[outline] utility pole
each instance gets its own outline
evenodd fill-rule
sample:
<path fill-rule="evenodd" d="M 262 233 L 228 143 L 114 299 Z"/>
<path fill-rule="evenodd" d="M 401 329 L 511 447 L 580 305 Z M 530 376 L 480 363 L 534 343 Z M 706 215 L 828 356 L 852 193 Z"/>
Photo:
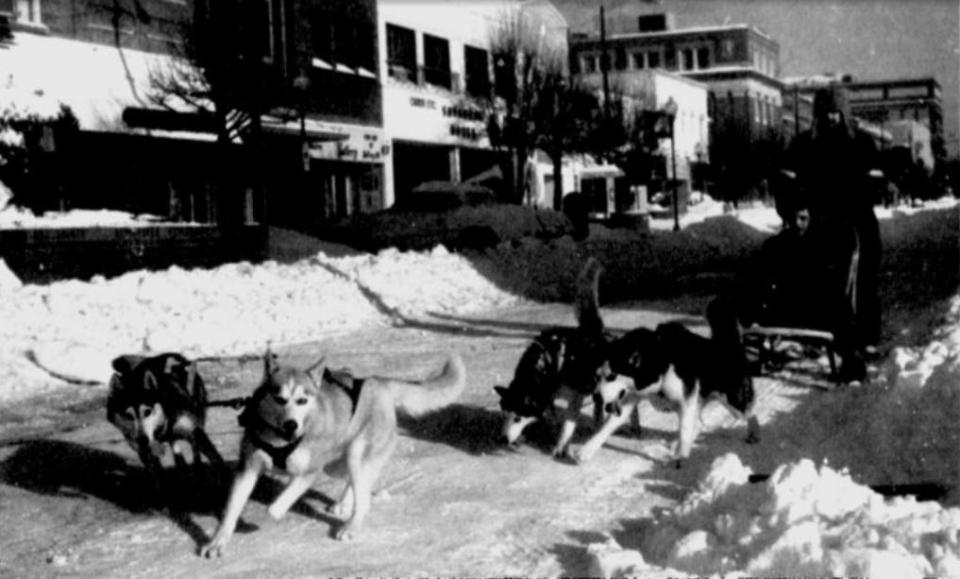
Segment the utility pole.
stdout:
<path fill-rule="evenodd" d="M 605 24 L 605 9 L 601 3 L 600 10 L 600 41 L 601 51 L 600 66 L 602 79 L 603 101 L 603 114 L 604 130 L 608 128 L 610 114 L 609 113 L 609 102 L 610 98 L 608 74 L 609 62 L 606 39 Z"/>

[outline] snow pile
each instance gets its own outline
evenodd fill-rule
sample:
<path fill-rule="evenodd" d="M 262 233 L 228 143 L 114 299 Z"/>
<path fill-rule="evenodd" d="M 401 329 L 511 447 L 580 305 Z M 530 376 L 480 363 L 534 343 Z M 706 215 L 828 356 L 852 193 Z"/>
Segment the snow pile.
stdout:
<path fill-rule="evenodd" d="M 321 262 L 337 269 L 366 290 L 376 295 L 391 312 L 406 316 L 414 316 L 424 313 L 454 313 L 463 310 L 466 304 L 481 304 L 482 308 L 505 306 L 516 302 L 517 298 L 498 289 L 466 262 L 463 257 L 449 252 L 442 245 L 429 252 L 402 252 L 394 248 L 386 249 L 375 255 L 359 255 Z"/>
<path fill-rule="evenodd" d="M 86 210 L 78 209 L 62 212 L 51 211 L 38 216 L 28 209 L 12 205 L 4 208 L 0 206 L 0 229 L 33 228 L 113 227 L 142 227 L 164 225 L 159 217 L 150 215 L 134 215 L 127 212 L 112 210 Z M 175 225 L 189 225 L 181 222 Z"/>
<path fill-rule="evenodd" d="M 641 541 L 642 555 L 625 551 L 610 541 L 590 548 L 591 565 L 598 575 L 680 576 L 724 574 L 728 576 L 840 576 L 887 577 L 960 576 L 960 508 L 946 509 L 934 502 L 920 503 L 911 498 L 887 499 L 826 465 L 818 467 L 808 458 L 779 467 L 765 483 L 749 483 L 750 472 L 733 453 L 718 458 L 699 487 L 674 510 L 658 516 Z"/>
<path fill-rule="evenodd" d="M 4 287 L 0 308 L 0 401 L 30 394 L 51 385 L 50 374 L 79 382 L 103 382 L 110 376 L 109 360 L 121 353 L 179 351 L 190 357 L 237 355 L 261 351 L 269 341 L 275 344 L 303 342 L 369 325 L 388 323 L 388 313 L 413 317 L 435 311 L 461 313 L 515 303 L 519 299 L 496 288 L 476 273 L 466 260 L 439 247 L 427 254 L 390 250 L 372 256 L 333 258 L 321 255 L 289 265 L 236 263 L 209 269 L 186 270 L 176 267 L 160 272 L 135 271 L 110 280 L 99 277 L 87 282 L 72 280 L 41 286 Z"/>

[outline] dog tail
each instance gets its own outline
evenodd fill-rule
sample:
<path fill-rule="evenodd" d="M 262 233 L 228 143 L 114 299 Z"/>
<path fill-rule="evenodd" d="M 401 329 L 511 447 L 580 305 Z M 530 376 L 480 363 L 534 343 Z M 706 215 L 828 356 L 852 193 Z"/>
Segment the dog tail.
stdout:
<path fill-rule="evenodd" d="M 403 413 L 412 417 L 416 417 L 446 407 L 455 401 L 461 395 L 466 383 L 466 369 L 462 359 L 457 353 L 451 353 L 448 358 L 441 373 L 435 377 L 420 382 L 407 382 L 394 380 L 390 382 L 397 408 Z"/>
<path fill-rule="evenodd" d="M 587 261 L 577 279 L 576 292 L 575 313 L 579 328 L 587 332 L 602 332 L 605 327 L 599 310 L 599 278 L 604 268 L 596 258 L 590 257 Z"/>

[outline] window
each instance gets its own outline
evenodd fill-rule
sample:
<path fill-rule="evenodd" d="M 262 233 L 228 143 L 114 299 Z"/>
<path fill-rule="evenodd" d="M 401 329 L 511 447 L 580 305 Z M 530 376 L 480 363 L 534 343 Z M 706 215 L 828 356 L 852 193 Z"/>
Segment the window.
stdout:
<path fill-rule="evenodd" d="M 709 49 L 705 47 L 697 48 L 696 54 L 697 60 L 697 69 L 706 69 L 710 67 L 710 53 Z"/>
<path fill-rule="evenodd" d="M 627 54 L 624 48 L 618 47 L 615 52 L 615 65 L 617 70 L 625 70 L 627 67 Z"/>
<path fill-rule="evenodd" d="M 660 52 L 648 52 L 647 55 L 647 62 L 649 68 L 660 68 L 661 66 Z"/>
<path fill-rule="evenodd" d="M 415 31 L 387 23 L 387 60 L 389 76 L 403 80 L 416 81 L 416 40 Z"/>
<path fill-rule="evenodd" d="M 465 68 L 465 87 L 468 95 L 478 97 L 489 97 L 490 91 L 489 64 L 488 54 L 486 50 L 481 49 L 469 46 L 465 46 L 464 52 Z"/>
<path fill-rule="evenodd" d="M 316 7 L 312 10 L 310 21 L 311 43 L 311 49 L 314 65 L 323 68 L 332 68 L 334 60 L 334 43 L 333 32 L 334 20 L 331 13 L 323 7 Z"/>
<path fill-rule="evenodd" d="M 16 20 L 20 22 L 37 24 L 41 24 L 40 11 L 40 0 L 15 0 L 16 16 Z"/>
<path fill-rule="evenodd" d="M 449 49 L 449 42 L 445 39 L 426 34 L 423 35 L 424 58 L 424 81 L 429 84 L 446 88 L 451 88 L 450 60 Z"/>
<path fill-rule="evenodd" d="M 365 72 L 365 76 L 371 76 L 376 68 L 376 58 L 374 52 L 374 24 L 358 16 L 343 12 L 335 6 L 322 3 L 313 7 L 310 14 L 311 48 L 313 65 L 319 68 L 330 69 L 351 73 Z"/>
<path fill-rule="evenodd" d="M 694 53 L 693 49 L 688 48 L 681 51 L 681 66 L 683 70 L 694 70 Z"/>
<path fill-rule="evenodd" d="M 632 54 L 633 60 L 633 68 L 638 70 L 645 68 L 645 56 L 643 52 L 637 52 Z"/>
<path fill-rule="evenodd" d="M 254 56 L 269 64 L 274 62 L 275 48 L 273 2 L 269 0 L 256 0 L 245 5 L 245 22 L 250 23 L 246 31 L 248 38 L 246 46 L 250 47 Z"/>
<path fill-rule="evenodd" d="M 589 55 L 584 57 L 584 63 L 583 68 L 584 72 L 589 73 L 597 73 L 597 60 L 596 56 Z"/>

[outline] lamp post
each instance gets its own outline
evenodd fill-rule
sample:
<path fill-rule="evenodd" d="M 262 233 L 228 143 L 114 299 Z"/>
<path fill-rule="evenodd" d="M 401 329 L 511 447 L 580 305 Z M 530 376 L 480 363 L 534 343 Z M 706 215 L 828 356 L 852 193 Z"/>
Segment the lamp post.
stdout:
<path fill-rule="evenodd" d="M 310 83 L 310 79 L 305 72 L 301 72 L 293 81 L 293 87 L 296 91 L 298 96 L 298 111 L 300 119 L 300 132 L 302 163 L 303 173 L 309 172 L 310 166 L 310 161 L 305 122 L 306 110 L 306 100 Z"/>
<path fill-rule="evenodd" d="M 674 231 L 680 231 L 679 220 L 678 195 L 678 183 L 676 167 L 675 140 L 675 122 L 678 106 L 672 95 L 664 106 L 664 112 L 668 118 L 670 129 L 671 151 L 672 178 L 674 221 Z"/>

